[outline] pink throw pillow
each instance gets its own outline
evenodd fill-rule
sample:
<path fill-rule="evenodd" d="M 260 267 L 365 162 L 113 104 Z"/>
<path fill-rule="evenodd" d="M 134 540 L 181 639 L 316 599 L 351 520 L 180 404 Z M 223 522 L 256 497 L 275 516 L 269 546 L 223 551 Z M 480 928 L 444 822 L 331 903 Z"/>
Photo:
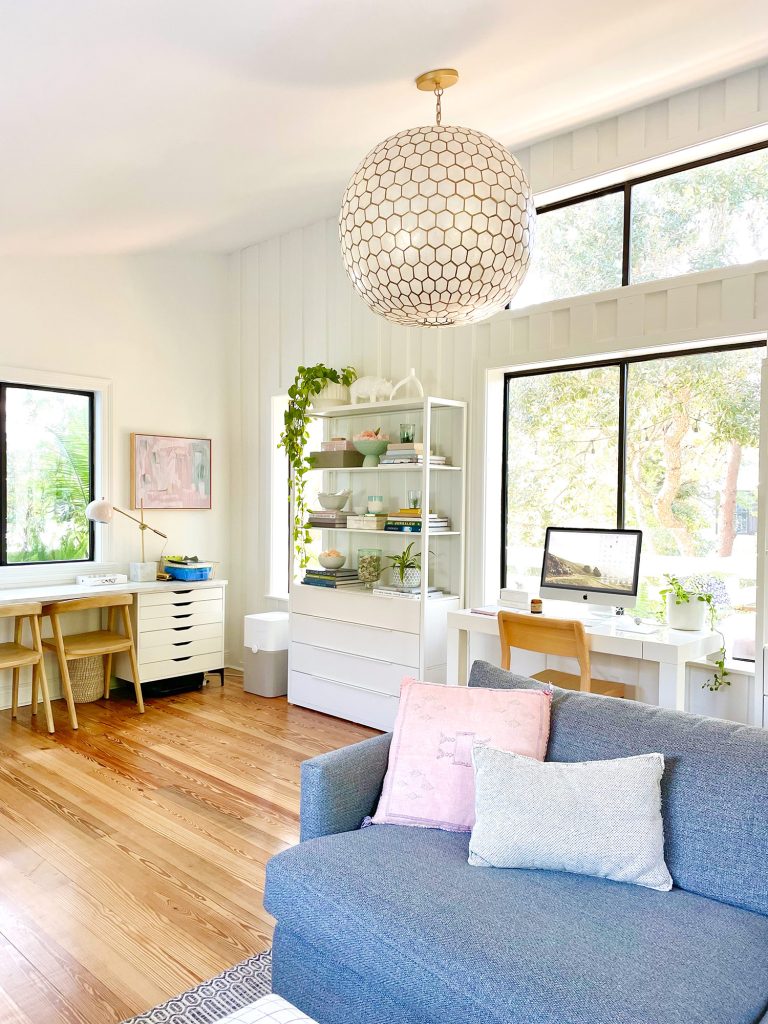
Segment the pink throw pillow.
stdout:
<path fill-rule="evenodd" d="M 402 682 L 399 709 L 394 728 L 387 771 L 379 804 L 371 822 L 428 827 L 460 832 L 471 832 L 475 819 L 475 796 L 472 745 L 479 743 L 544 761 L 549 736 L 551 695 L 548 691 L 512 689 L 508 690 L 431 684 L 407 678 Z"/>

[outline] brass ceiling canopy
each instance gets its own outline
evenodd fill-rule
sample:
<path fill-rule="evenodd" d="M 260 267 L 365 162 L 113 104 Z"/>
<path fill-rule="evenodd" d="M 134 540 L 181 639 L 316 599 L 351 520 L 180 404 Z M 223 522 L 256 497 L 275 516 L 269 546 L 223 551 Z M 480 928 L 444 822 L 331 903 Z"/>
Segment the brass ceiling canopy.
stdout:
<path fill-rule="evenodd" d="M 443 68 L 426 72 L 418 76 L 415 81 L 418 89 L 422 91 L 434 92 L 439 89 L 444 90 L 456 84 L 459 78 L 459 74 L 457 70 L 448 68 Z"/>

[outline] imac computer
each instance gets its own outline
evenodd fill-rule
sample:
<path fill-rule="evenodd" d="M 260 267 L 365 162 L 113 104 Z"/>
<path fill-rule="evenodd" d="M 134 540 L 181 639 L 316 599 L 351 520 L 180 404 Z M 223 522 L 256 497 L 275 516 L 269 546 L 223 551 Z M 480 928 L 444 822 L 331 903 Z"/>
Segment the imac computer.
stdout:
<path fill-rule="evenodd" d="M 621 609 L 633 606 L 638 592 L 639 572 L 642 532 L 635 530 L 548 527 L 546 533 L 540 592 L 543 598 L 578 602 L 584 606 L 609 605 Z"/>

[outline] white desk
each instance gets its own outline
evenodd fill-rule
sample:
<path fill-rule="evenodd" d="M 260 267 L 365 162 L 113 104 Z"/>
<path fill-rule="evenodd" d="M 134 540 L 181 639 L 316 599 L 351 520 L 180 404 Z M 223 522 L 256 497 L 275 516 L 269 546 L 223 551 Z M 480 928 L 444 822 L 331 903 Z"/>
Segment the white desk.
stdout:
<path fill-rule="evenodd" d="M 84 598 L 112 593 L 133 594 L 137 596 L 130 610 L 141 682 L 146 683 L 192 673 L 218 673 L 223 684 L 225 603 L 226 580 L 214 579 L 190 583 L 177 580 L 142 583 L 128 582 L 114 585 L 93 587 L 67 583 L 55 585 L 33 586 L 0 590 L 0 603 L 48 602 Z M 114 672 L 118 678 L 131 680 L 130 666 L 125 655 L 118 655 L 114 661 Z M 0 705 L 5 702 L 0 687 Z"/>
<path fill-rule="evenodd" d="M 653 672 L 658 682 L 658 706 L 685 711 L 686 677 L 686 664 L 705 657 L 719 650 L 721 643 L 719 635 L 711 631 L 686 631 L 674 630 L 661 624 L 653 634 L 633 634 L 620 631 L 617 627 L 617 617 L 613 617 L 604 624 L 585 626 L 592 652 L 642 662 L 641 670 Z M 463 610 L 449 613 L 447 617 L 447 681 L 449 685 L 467 684 L 470 666 L 470 635 L 474 634 L 498 637 L 498 623 L 494 616 Z"/>

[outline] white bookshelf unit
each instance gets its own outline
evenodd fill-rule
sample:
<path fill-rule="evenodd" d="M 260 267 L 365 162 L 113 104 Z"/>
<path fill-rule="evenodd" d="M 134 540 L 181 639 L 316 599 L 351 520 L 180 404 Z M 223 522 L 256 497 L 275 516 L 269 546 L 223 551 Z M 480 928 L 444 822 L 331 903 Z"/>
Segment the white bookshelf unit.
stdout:
<path fill-rule="evenodd" d="M 288 701 L 385 731 L 392 728 L 397 710 L 400 683 L 404 675 L 441 683 L 446 681 L 446 616 L 464 606 L 466 499 L 467 403 L 429 396 L 417 400 L 359 404 L 334 408 L 316 414 L 323 424 L 323 438 L 346 437 L 378 427 L 396 443 L 401 421 L 416 424 L 416 441 L 423 442 L 424 451 L 447 457 L 447 465 L 391 466 L 314 470 L 326 491 L 350 490 L 352 494 L 345 508 L 362 509 L 369 495 L 382 495 L 387 513 L 394 513 L 407 506 L 407 491 L 420 488 L 422 515 L 420 534 L 341 528 L 317 528 L 322 550 L 332 546 L 346 555 L 345 568 L 357 568 L 357 552 L 364 548 L 381 548 L 384 565 L 387 555 L 399 554 L 411 540 L 422 554 L 422 577 L 420 598 L 381 597 L 357 588 L 326 589 L 301 584 L 305 571 L 291 564 L 289 676 Z M 427 511 L 449 518 L 449 530 L 430 531 Z M 391 570 L 383 569 L 381 582 L 391 583 Z M 440 596 L 428 597 L 428 586 L 439 587 Z"/>

